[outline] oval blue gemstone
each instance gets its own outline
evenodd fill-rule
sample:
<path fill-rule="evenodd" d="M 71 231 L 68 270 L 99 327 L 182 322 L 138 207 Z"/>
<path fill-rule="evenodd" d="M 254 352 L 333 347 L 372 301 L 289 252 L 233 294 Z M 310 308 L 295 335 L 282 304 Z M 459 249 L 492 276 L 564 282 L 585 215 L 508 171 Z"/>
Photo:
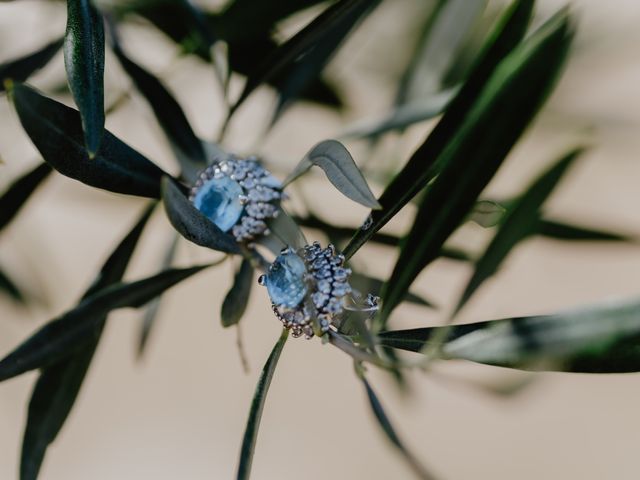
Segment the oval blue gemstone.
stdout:
<path fill-rule="evenodd" d="M 244 208 L 238 197 L 244 193 L 242 187 L 235 181 L 227 177 L 217 179 L 210 179 L 199 188 L 193 199 L 194 206 L 206 216 L 223 231 L 228 231 L 237 222 L 241 215 Z"/>
<path fill-rule="evenodd" d="M 307 292 L 307 288 L 304 281 L 304 276 L 306 269 L 304 262 L 297 254 L 292 252 L 279 255 L 270 267 L 266 277 L 266 284 L 270 298 L 274 304 L 291 308 L 295 307 L 300 304 Z"/>

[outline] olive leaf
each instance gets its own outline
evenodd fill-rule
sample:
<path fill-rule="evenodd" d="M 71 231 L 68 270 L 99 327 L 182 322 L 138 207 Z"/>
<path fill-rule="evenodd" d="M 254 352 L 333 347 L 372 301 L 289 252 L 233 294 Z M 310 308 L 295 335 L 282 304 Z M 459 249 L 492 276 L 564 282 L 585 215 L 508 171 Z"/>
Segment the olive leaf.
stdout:
<path fill-rule="evenodd" d="M 315 165 L 321 167 L 332 184 L 348 198 L 367 207 L 376 209 L 380 206 L 348 150 L 339 142 L 335 140 L 325 140 L 314 146 L 304 157 L 293 172 L 284 181 L 285 186 L 305 173 Z"/>
<path fill-rule="evenodd" d="M 378 200 L 383 209 L 372 211 L 370 215 L 356 232 L 344 251 L 345 257 L 350 258 L 370 238 L 392 218 L 439 173 L 443 165 L 441 157 L 450 145 L 454 137 L 458 135 L 472 108 L 476 108 L 480 101 L 480 94 L 484 90 L 497 65 L 519 44 L 525 33 L 532 13 L 533 0 L 516 0 L 503 16 L 485 44 L 482 52 L 467 79 L 447 108 L 443 116 L 424 142 L 413 154 L 405 166 L 392 180 Z M 492 123 L 484 125 L 487 130 L 493 128 Z"/>
<path fill-rule="evenodd" d="M 78 306 L 49 322 L 0 361 L 0 382 L 31 370 L 48 366 L 84 347 L 101 332 L 103 317 L 113 310 L 123 308 L 139 308 L 166 290 L 208 267 L 210 265 L 200 265 L 188 268 L 166 270 L 155 275 L 135 282 L 111 285 L 96 292 L 82 300 Z"/>
<path fill-rule="evenodd" d="M 167 216 L 174 227 L 184 238 L 198 245 L 219 251 L 230 253 L 239 253 L 240 249 L 233 236 L 224 232 L 196 208 L 188 199 L 173 179 L 166 177 L 162 181 L 162 196 Z"/>
<path fill-rule="evenodd" d="M 239 463 L 236 480 L 245 480 L 249 479 L 252 465 L 253 456 L 257 439 L 258 431 L 267 395 L 278 361 L 288 337 L 288 329 L 283 329 L 281 336 L 275 345 L 264 366 L 259 378 L 251 405 L 241 448 Z"/>
<path fill-rule="evenodd" d="M 276 217 L 268 219 L 267 222 L 268 227 L 274 237 L 280 242 L 277 246 L 278 249 L 288 246 L 298 249 L 308 244 L 308 243 L 302 231 L 294 219 L 280 206 Z"/>
<path fill-rule="evenodd" d="M 391 443 L 399 452 L 417 477 L 423 480 L 433 480 L 436 478 L 429 472 L 425 468 L 406 447 L 396 432 L 392 424 L 376 394 L 363 374 L 361 372 L 360 377 L 364 385 L 368 400 L 372 411 L 383 432 Z"/>
<path fill-rule="evenodd" d="M 561 10 L 503 60 L 493 74 L 475 106 L 471 109 L 462 125 L 443 152 L 439 161 L 444 167 L 427 189 L 419 207 L 411 230 L 403 243 L 400 255 L 383 293 L 384 302 L 377 322 L 382 326 L 418 274 L 437 257 L 443 244 L 471 210 L 481 192 L 493 177 L 511 149 L 544 103 L 561 70 L 573 35 L 566 9 Z"/>
<path fill-rule="evenodd" d="M 67 0 L 67 24 L 64 42 L 64 56 L 68 82 L 76 104 L 79 108 L 87 151 L 90 158 L 94 157 L 98 151 L 103 133 L 105 117 L 104 108 L 104 66 L 105 48 L 104 27 L 102 17 L 90 0 Z"/>
<path fill-rule="evenodd" d="M 223 327 L 228 327 L 238 323 L 246 310 L 253 283 L 254 275 L 254 269 L 251 263 L 248 259 L 243 259 L 239 269 L 236 273 L 232 287 L 228 292 L 223 302 L 221 310 L 221 321 Z"/>
<path fill-rule="evenodd" d="M 10 92 L 22 126 L 46 162 L 63 175 L 82 182 L 88 185 L 118 193 L 154 198 L 160 198 L 160 180 L 165 173 L 149 160 L 107 131 L 104 132 L 101 150 L 93 159 L 89 160 L 89 154 L 85 148 L 80 117 L 77 111 L 42 95 L 26 85 L 15 84 Z"/>
<path fill-rule="evenodd" d="M 51 167 L 45 163 L 40 163 L 33 169 L 13 182 L 0 198 L 0 231 L 7 226 L 38 187 L 51 173 Z"/>
<path fill-rule="evenodd" d="M 4 271 L 0 270 L 0 291 L 4 292 L 11 298 L 15 301 L 23 303 L 25 301 L 25 297 L 18 286 L 16 284 Z"/>
<path fill-rule="evenodd" d="M 6 90 L 5 84 L 8 80 L 20 82 L 24 81 L 37 71 L 46 65 L 58 51 L 63 43 L 63 39 L 60 38 L 25 56 L 5 62 L 0 65 L 0 93 Z"/>
<path fill-rule="evenodd" d="M 114 25 L 110 23 L 111 29 L 112 49 L 123 68 L 133 81 L 136 87 L 145 98 L 152 109 L 162 129 L 176 151 L 177 157 L 181 164 L 183 176 L 189 181 L 195 181 L 198 172 L 206 167 L 206 157 L 202 143 L 193 130 L 181 107 L 164 85 L 155 77 L 130 59 L 125 53 L 120 45 Z"/>
<path fill-rule="evenodd" d="M 91 340 L 72 354 L 42 369 L 31 396 L 23 441 L 20 468 L 20 480 L 36 480 L 48 446 L 54 441 L 65 422 L 74 404 L 95 352 L 107 318 L 105 314 L 99 321 Z M 98 276 L 83 298 L 87 298 L 100 290 L 121 280 L 128 265 L 140 237 L 155 207 L 155 203 L 144 211 L 137 223 L 114 250 L 102 267 Z"/>
<path fill-rule="evenodd" d="M 484 364 L 531 371 L 552 371 L 586 373 L 623 373 L 640 371 L 640 298 L 624 301 L 613 301 L 550 315 L 518 317 L 445 327 L 422 328 L 382 332 L 379 336 L 381 345 L 398 349 L 420 352 L 430 345 L 430 340 L 440 335 L 439 331 L 446 328 L 447 338 L 440 351 L 442 359 L 462 359 Z"/>
<path fill-rule="evenodd" d="M 472 277 L 468 282 L 454 311 L 454 315 L 459 311 L 484 281 L 495 273 L 503 261 L 516 244 L 533 233 L 541 214 L 540 210 L 543 204 L 574 160 L 582 153 L 582 149 L 575 149 L 565 155 L 533 183 L 507 214 L 499 229 L 484 253 L 477 262 Z"/>

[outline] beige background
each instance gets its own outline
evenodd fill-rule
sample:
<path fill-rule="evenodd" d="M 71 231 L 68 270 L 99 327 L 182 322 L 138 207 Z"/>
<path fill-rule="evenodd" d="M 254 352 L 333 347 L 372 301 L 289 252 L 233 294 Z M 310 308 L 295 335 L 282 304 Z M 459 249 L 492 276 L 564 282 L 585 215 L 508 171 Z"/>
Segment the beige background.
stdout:
<path fill-rule="evenodd" d="M 73 414 L 44 462 L 42 480 L 187 479 L 232 479 L 248 409 L 258 373 L 280 329 L 269 310 L 265 291 L 256 286 L 241 330 L 252 371 L 244 375 L 236 347 L 236 330 L 221 329 L 218 310 L 232 274 L 230 263 L 185 282 L 168 294 L 148 351 L 140 363 L 133 352 L 141 314 L 132 310 L 112 315 L 97 357 Z M 603 376 L 543 374 L 533 376 L 469 364 L 442 365 L 434 374 L 411 373 L 411 395 L 398 394 L 389 378 L 372 371 L 372 378 L 407 445 L 442 478 L 533 479 L 638 479 L 640 430 L 638 376 L 630 375 Z M 555 216 L 640 235 L 639 187 L 640 67 L 638 60 L 640 5 L 636 0 L 575 1 L 579 30 L 574 54 L 560 86 L 537 123 L 513 153 L 490 189 L 496 194 L 517 193 L 529 177 L 566 148 L 587 137 L 593 147 L 548 205 Z M 293 340 L 287 343 L 267 403 L 254 462 L 254 479 L 369 479 L 410 478 L 410 473 L 377 430 L 347 356 L 316 341 Z M 0 352 L 2 356 L 48 319 L 73 305 L 111 248 L 129 228 L 144 202 L 98 191 L 62 177 L 51 178 L 1 240 L 0 264 L 40 297 L 44 305 L 26 310 L 0 299 Z M 523 243 L 462 314 L 461 321 L 540 313 L 616 297 L 639 294 L 640 250 L 637 245 L 573 244 L 536 239 Z M 318 140 L 337 135 L 351 121 L 384 112 L 392 93 L 392 81 L 407 60 L 404 45 L 420 2 L 391 0 L 372 16 L 333 63 L 328 74 L 343 83 L 350 107 L 344 116 L 304 105 L 291 109 L 259 149 L 279 172 L 289 168 Z M 169 70 L 168 81 L 201 135 L 210 138 L 220 125 L 222 108 L 211 70 L 189 58 L 174 62 L 175 48 L 151 30 L 137 32 L 125 32 L 138 59 L 158 72 Z M 0 61 L 33 49 L 64 30 L 63 5 L 26 1 L 0 4 Z M 34 373 L 0 384 L 0 480 L 15 479 L 25 412 Z M 167 168 L 173 168 L 165 141 L 144 101 L 137 98 L 108 118 L 107 128 Z M 0 98 L 0 186 L 28 168 L 37 156 L 6 100 Z M 253 97 L 234 122 L 226 146 L 241 152 L 254 151 L 274 95 L 263 89 Z M 414 289 L 439 301 L 446 313 L 469 272 L 469 267 L 441 260 L 421 276 Z M 317 210 L 344 223 L 359 224 L 365 212 L 336 193 L 319 174 L 303 182 L 305 198 L 322 198 Z M 171 232 L 161 211 L 144 237 L 127 278 L 138 278 L 153 272 Z M 432 125 L 416 125 L 405 136 L 384 142 L 371 162 L 403 162 Z M 370 248 L 356 256 L 353 266 L 383 276 L 394 264 L 390 249 Z M 393 320 L 401 327 L 438 323 L 444 314 L 402 306 Z M 32 81 L 41 88 L 52 88 L 63 75 L 61 55 Z M 110 100 L 129 84 L 110 58 L 106 72 Z M 473 225 L 456 235 L 456 241 L 480 250 L 488 235 Z M 534 381 L 512 398 L 488 394 L 487 385 L 501 386 L 529 379 Z M 181 265 L 217 256 L 183 242 L 178 253 Z M 359 162 L 370 156 L 362 143 L 348 144 Z M 412 220 L 409 210 L 390 226 L 400 232 Z M 540 15 L 551 13 L 562 2 L 542 1 Z"/>

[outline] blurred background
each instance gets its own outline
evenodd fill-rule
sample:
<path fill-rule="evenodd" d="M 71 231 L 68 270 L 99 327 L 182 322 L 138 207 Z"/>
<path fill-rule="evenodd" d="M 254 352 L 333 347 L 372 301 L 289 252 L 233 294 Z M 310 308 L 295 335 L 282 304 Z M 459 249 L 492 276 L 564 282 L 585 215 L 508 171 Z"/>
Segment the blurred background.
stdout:
<path fill-rule="evenodd" d="M 228 262 L 184 282 L 166 294 L 146 354 L 138 360 L 135 350 L 142 312 L 122 310 L 113 314 L 71 417 L 47 455 L 41 475 L 42 480 L 173 479 L 232 478 L 236 470 L 240 444 L 257 376 L 281 329 L 270 310 L 266 292 L 256 284 L 240 332 L 251 370 L 245 374 L 236 345 L 239 330 L 220 327 L 219 308 L 232 280 L 234 263 Z M 401 393 L 389 376 L 372 371 L 373 382 L 407 446 L 442 479 L 639 478 L 640 386 L 635 375 L 529 374 L 459 362 L 438 366 L 432 373 L 410 372 L 408 390 Z M 640 134 L 639 1 L 575 0 L 578 37 L 559 87 L 488 189 L 497 198 L 517 194 L 529 180 L 568 148 L 585 142 L 591 147 L 547 205 L 552 217 L 640 237 Z M 254 479 L 367 479 L 411 478 L 411 473 L 377 428 L 348 356 L 319 342 L 291 339 L 285 348 L 267 400 L 253 466 Z M 0 296 L 0 355 L 4 355 L 42 324 L 75 303 L 110 251 L 133 223 L 146 202 L 93 189 L 56 174 L 45 183 L 0 240 L 0 263 L 36 302 L 26 308 Z M 360 25 L 323 75 L 339 92 L 346 106 L 340 112 L 303 101 L 290 108 L 266 136 L 266 128 L 276 96 L 265 86 L 247 101 L 229 127 L 223 146 L 240 154 L 259 153 L 279 176 L 284 176 L 316 142 L 340 136 L 357 122 L 387 113 L 423 26 L 427 1 L 387 0 Z M 640 246 L 632 243 L 569 243 L 536 238 L 519 245 L 499 272 L 460 314 L 459 322 L 552 312 L 582 304 L 639 294 Z M 180 57 L 176 45 L 142 21 L 122 29 L 123 39 L 132 57 L 165 80 L 201 137 L 214 140 L 226 114 L 212 67 L 192 57 Z M 128 79 L 108 51 L 106 71 L 107 106 L 129 91 L 131 97 L 107 118 L 107 129 L 170 171 L 176 172 L 169 146 L 145 101 L 131 89 Z M 63 33 L 67 14 L 63 3 L 26 0 L 0 4 L 0 62 L 32 51 Z M 441 323 L 470 273 L 470 266 L 440 259 L 414 283 L 414 290 L 439 303 L 440 311 L 402 305 L 391 322 L 397 329 Z M 33 373 L 0 384 L 0 480 L 16 478 L 28 397 L 35 377 Z M 371 149 L 366 141 L 346 140 L 358 164 L 365 165 L 376 195 L 382 191 L 387 174 L 402 165 L 434 124 L 427 120 L 400 134 L 386 136 Z M 37 163 L 39 157 L 4 96 L 0 100 L 0 188 Z M 316 214 L 341 225 L 360 225 L 367 211 L 341 196 L 317 171 L 293 190 L 293 196 L 317 205 Z M 156 272 L 173 232 L 160 210 L 144 236 L 126 278 L 135 279 Z M 385 279 L 394 263 L 393 250 L 370 246 L 354 257 L 353 267 Z M 61 52 L 30 82 L 50 94 L 65 81 Z M 479 252 L 490 235 L 477 225 L 468 225 L 455 235 L 455 242 Z M 180 241 L 176 263 L 180 265 L 217 257 L 204 249 Z M 287 38 L 321 10 L 314 7 L 281 24 L 278 35 Z M 537 2 L 538 21 L 547 17 L 567 2 L 548 0 Z M 389 231 L 403 233 L 413 218 L 410 207 L 389 225 Z M 503 2 L 491 1 L 484 17 L 493 18 Z M 242 90 L 243 78 L 231 78 L 232 98 Z M 72 100 L 61 91 L 56 97 L 69 104 Z M 213 11 L 222 2 L 202 3 Z"/>

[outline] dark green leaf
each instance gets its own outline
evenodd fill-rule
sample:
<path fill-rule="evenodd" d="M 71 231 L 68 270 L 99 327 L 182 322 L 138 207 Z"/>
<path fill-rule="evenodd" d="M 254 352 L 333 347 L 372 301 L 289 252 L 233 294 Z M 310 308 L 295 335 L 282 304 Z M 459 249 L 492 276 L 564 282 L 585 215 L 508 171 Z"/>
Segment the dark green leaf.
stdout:
<path fill-rule="evenodd" d="M 382 325 L 419 273 L 438 256 L 443 244 L 469 213 L 481 192 L 493 177 L 511 149 L 534 117 L 553 87 L 566 57 L 572 36 L 567 12 L 563 11 L 553 17 L 501 62 L 474 106 L 438 161 L 443 165 L 441 172 L 429 186 L 421 202 L 411 230 L 402 246 L 402 251 L 385 290 L 381 315 L 377 317 Z"/>
<path fill-rule="evenodd" d="M 282 350 L 288 337 L 288 329 L 283 329 L 281 336 L 275 345 L 264 366 L 257 384 L 254 396 L 252 401 L 246 428 L 243 439 L 240 455 L 237 477 L 238 480 L 245 480 L 249 479 L 258 431 L 267 394 Z"/>
<path fill-rule="evenodd" d="M 379 279 L 375 278 L 355 272 L 353 272 L 349 279 L 350 285 L 355 289 L 364 294 L 371 293 L 375 295 L 379 295 L 383 286 L 383 281 Z M 409 291 L 404 298 L 405 301 L 426 307 L 435 308 L 433 303 Z"/>
<path fill-rule="evenodd" d="M 442 118 L 424 142 L 414 153 L 400 173 L 394 177 L 379 199 L 382 210 L 372 211 L 370 216 L 356 233 L 343 252 L 348 259 L 374 234 L 392 218 L 439 173 L 443 163 L 440 158 L 468 118 L 470 111 L 479 101 L 478 97 L 485 88 L 496 67 L 513 48 L 519 44 L 527 29 L 533 6 L 533 0 L 519 0 L 508 10 L 486 43 L 481 54 L 463 86 L 447 108 Z"/>
<path fill-rule="evenodd" d="M 296 249 L 300 248 L 308 244 L 308 243 L 302 231 L 298 225 L 281 206 L 277 217 L 267 221 L 268 226 L 273 236 L 280 240 L 282 247 L 286 246 L 290 246 Z"/>
<path fill-rule="evenodd" d="M 305 173 L 315 165 L 323 170 L 332 184 L 343 194 L 354 201 L 370 208 L 381 208 L 366 181 L 349 152 L 341 143 L 335 140 L 326 140 L 317 144 L 309 151 L 291 174 L 285 180 L 284 185 L 287 185 Z"/>
<path fill-rule="evenodd" d="M 62 45 L 63 41 L 61 38 L 46 45 L 40 49 L 28 55 L 0 64 L 0 92 L 5 91 L 5 82 L 8 80 L 20 82 L 24 81 L 31 75 L 46 65 L 58 51 Z"/>
<path fill-rule="evenodd" d="M 445 327 L 423 328 L 383 332 L 380 336 L 381 345 L 420 353 L 429 343 L 429 339 L 438 337 L 441 329 L 447 328 L 447 340 L 440 353 L 444 359 L 463 359 L 485 364 L 532 371 L 554 371 L 588 373 L 623 373 L 640 371 L 640 299 L 626 302 L 614 302 L 552 315 L 520 317 Z"/>
<path fill-rule="evenodd" d="M 163 201 L 168 218 L 176 230 L 185 238 L 194 243 L 211 249 L 229 253 L 239 253 L 240 249 L 233 236 L 221 230 L 192 204 L 174 181 L 166 176 L 162 182 L 162 191 Z"/>
<path fill-rule="evenodd" d="M 352 18 L 353 13 L 362 9 L 363 5 L 377 3 L 377 0 L 341 0 L 328 8 L 299 32 L 276 49 L 269 57 L 265 58 L 260 67 L 258 67 L 252 76 L 248 78 L 244 89 L 239 98 L 231 110 L 230 116 L 240 105 L 259 85 L 276 77 L 293 64 L 300 61 L 313 50 L 321 46 L 323 42 L 332 42 L 327 33 L 332 31 L 331 26 L 337 23 L 341 23 L 343 19 Z"/>
<path fill-rule="evenodd" d="M 91 0 L 67 0 L 67 24 L 64 42 L 64 52 L 65 64 L 69 86 L 80 112 L 84 134 L 85 142 L 90 158 L 94 157 L 98 151 L 103 134 L 105 117 L 104 110 L 104 60 L 105 50 L 104 27 L 102 16 L 92 4 Z"/>
<path fill-rule="evenodd" d="M 97 347 L 100 335 L 106 320 L 106 314 L 97 324 L 95 337 L 73 354 L 47 367 L 43 368 L 34 388 L 29 405 L 27 421 L 24 434 L 20 470 L 20 480 L 36 480 L 49 444 L 55 440 L 74 404 Z M 153 210 L 154 204 L 145 211 L 137 223 L 108 258 L 91 288 L 85 293 L 84 299 L 97 291 L 121 280 L 144 228 Z"/>
<path fill-rule="evenodd" d="M 243 315 L 247 306 L 254 277 L 254 268 L 249 260 L 243 259 L 240 268 L 235 276 L 233 285 L 227 294 L 223 302 L 221 312 L 221 320 L 223 327 L 228 327 L 237 324 Z"/>
<path fill-rule="evenodd" d="M 45 163 L 41 163 L 35 168 L 23 176 L 14 181 L 0 198 L 0 231 L 7 226 L 41 183 L 47 178 L 51 171 L 51 167 Z"/>
<path fill-rule="evenodd" d="M 7 274 L 0 270 L 0 291 L 2 291 L 9 295 L 11 298 L 17 302 L 24 302 L 25 298 L 23 294 L 13 280 L 8 277 Z"/>
<path fill-rule="evenodd" d="M 151 301 L 145 311 L 138 340 L 137 354 L 139 358 L 143 355 L 150 335 L 157 318 L 162 300 L 162 296 L 160 296 Z M 164 270 L 170 268 L 176 253 L 179 238 L 179 235 L 174 234 L 171 242 L 166 251 L 162 264 L 162 269 Z"/>
<path fill-rule="evenodd" d="M 476 264 L 474 273 L 467 285 L 453 313 L 457 313 L 484 281 L 495 273 L 503 261 L 515 245 L 533 233 L 540 216 L 540 210 L 542 205 L 553 190 L 573 161 L 582 153 L 582 149 L 576 149 L 565 155 L 538 179 L 530 187 L 515 204 L 513 208 L 508 212 L 498 231 L 482 256 Z"/>
<path fill-rule="evenodd" d="M 50 365 L 84 347 L 101 333 L 103 317 L 113 310 L 121 308 L 138 308 L 178 283 L 208 267 L 208 264 L 188 268 L 167 270 L 153 276 L 132 283 L 118 284 L 102 289 L 83 300 L 78 306 L 46 324 L 0 362 L 0 382 L 34 369 Z"/>
<path fill-rule="evenodd" d="M 160 197 L 160 180 L 165 173 L 150 161 L 107 131 L 104 132 L 100 153 L 91 160 L 84 146 L 80 117 L 77 111 L 41 95 L 30 87 L 18 84 L 13 87 L 12 94 L 15 106 L 23 127 L 46 162 L 62 174 L 91 186 L 119 193 L 155 198 Z"/>
<path fill-rule="evenodd" d="M 417 477 L 423 480 L 433 480 L 435 477 L 427 471 L 405 446 L 397 434 L 377 396 L 364 376 L 360 375 L 366 391 L 370 406 L 375 417 L 386 436 L 392 444 L 398 450 Z"/>
<path fill-rule="evenodd" d="M 131 78 L 138 89 L 147 100 L 164 132 L 177 152 L 177 157 L 181 164 L 183 175 L 188 181 L 195 181 L 199 171 L 206 167 L 206 159 L 201 140 L 196 136 L 181 107 L 159 80 L 127 57 L 118 42 L 115 31 L 112 35 L 113 43 L 113 50 L 121 65 Z"/>
<path fill-rule="evenodd" d="M 559 240 L 580 241 L 634 241 L 634 239 L 627 235 L 570 224 L 549 219 L 542 219 L 538 224 L 536 233 L 540 235 Z"/>

